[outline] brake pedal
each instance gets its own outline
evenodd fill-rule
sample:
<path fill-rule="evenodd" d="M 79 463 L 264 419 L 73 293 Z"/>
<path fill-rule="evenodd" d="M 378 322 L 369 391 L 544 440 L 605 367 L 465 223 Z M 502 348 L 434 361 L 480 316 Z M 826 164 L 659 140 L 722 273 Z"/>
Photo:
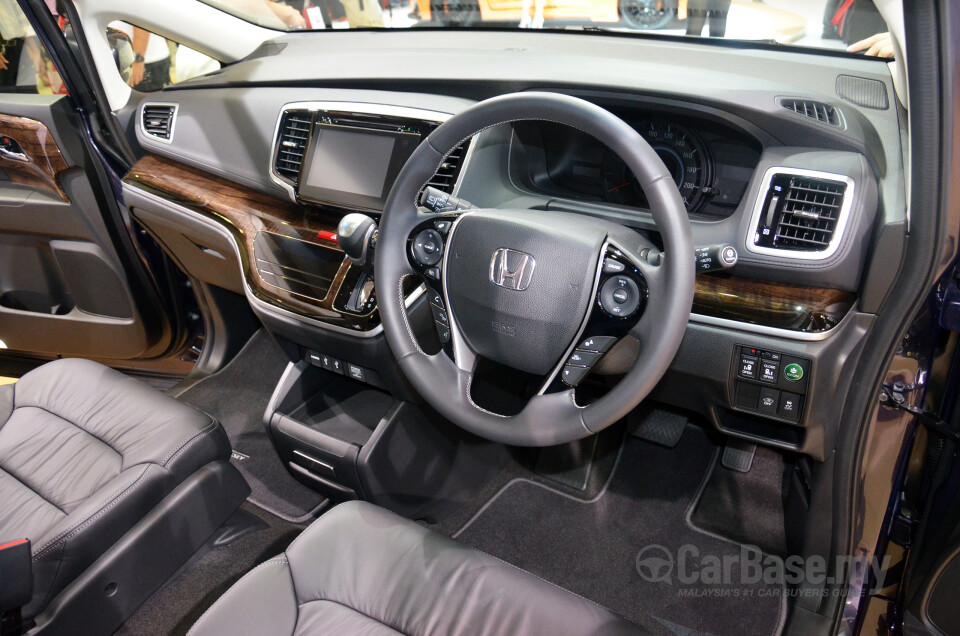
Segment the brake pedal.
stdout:
<path fill-rule="evenodd" d="M 728 439 L 725 446 L 722 457 L 721 462 L 723 466 L 729 469 L 745 473 L 751 470 L 756 450 L 756 445 L 739 439 Z"/>
<path fill-rule="evenodd" d="M 686 427 L 688 420 L 685 416 L 658 409 L 651 409 L 643 417 L 639 425 L 633 430 L 632 435 L 650 442 L 673 449 L 679 442 Z"/>

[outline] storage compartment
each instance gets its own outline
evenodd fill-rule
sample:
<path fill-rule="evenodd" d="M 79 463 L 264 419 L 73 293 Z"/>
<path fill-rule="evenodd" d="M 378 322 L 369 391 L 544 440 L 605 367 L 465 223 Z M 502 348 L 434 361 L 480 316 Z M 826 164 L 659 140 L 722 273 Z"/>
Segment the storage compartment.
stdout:
<path fill-rule="evenodd" d="M 60 269 L 50 247 L 50 243 L 45 240 L 26 236 L 13 236 L 0 239 L 0 307 L 19 311 L 51 315 L 65 315 L 73 309 L 73 300 L 62 278 Z"/>
<path fill-rule="evenodd" d="M 353 377 L 370 378 L 372 370 L 309 351 L 306 360 L 287 366 L 264 416 L 281 458 L 290 472 L 302 483 L 336 500 L 362 498 L 409 517 L 437 522 L 464 502 L 501 470 L 508 458 L 506 448 L 466 433 L 431 410 L 393 397 L 389 394 Z M 352 376 L 351 369 L 363 372 Z"/>
<path fill-rule="evenodd" d="M 341 375 L 335 374 L 305 362 L 289 366 L 281 381 L 268 408 L 268 424 L 282 459 L 293 475 L 308 486 L 336 499 L 359 498 L 361 489 L 357 468 L 357 458 L 361 449 L 394 406 L 395 399 L 387 393 Z"/>
<path fill-rule="evenodd" d="M 720 408 L 717 412 L 718 425 L 721 430 L 735 436 L 795 450 L 803 446 L 806 430 L 798 426 L 774 422 L 764 418 Z"/>

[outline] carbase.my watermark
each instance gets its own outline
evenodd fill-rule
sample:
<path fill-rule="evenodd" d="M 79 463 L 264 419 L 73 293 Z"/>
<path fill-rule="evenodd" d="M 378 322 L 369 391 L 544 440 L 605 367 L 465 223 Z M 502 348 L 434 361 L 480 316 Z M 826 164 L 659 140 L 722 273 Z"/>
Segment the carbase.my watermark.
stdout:
<path fill-rule="evenodd" d="M 698 586 L 708 585 L 725 587 L 685 590 L 695 595 L 739 594 L 745 591 L 731 586 L 755 586 L 761 584 L 782 588 L 789 586 L 797 593 L 796 588 L 802 584 L 805 589 L 830 587 L 845 583 L 844 578 L 851 572 L 870 568 L 876 589 L 881 588 L 890 557 L 886 556 L 881 559 L 852 556 L 838 556 L 833 563 L 816 554 L 805 558 L 799 555 L 783 557 L 767 554 L 755 546 L 741 546 L 737 553 L 717 555 L 703 552 L 696 545 L 688 544 L 682 545 L 674 552 L 661 545 L 651 544 L 640 550 L 636 558 L 636 568 L 641 578 L 649 582 Z"/>

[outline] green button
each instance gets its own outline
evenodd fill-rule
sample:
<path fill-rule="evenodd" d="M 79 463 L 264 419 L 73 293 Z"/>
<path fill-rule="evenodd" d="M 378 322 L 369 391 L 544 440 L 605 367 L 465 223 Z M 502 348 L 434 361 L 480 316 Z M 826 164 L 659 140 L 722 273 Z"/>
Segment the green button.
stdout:
<path fill-rule="evenodd" d="M 784 367 L 784 375 L 788 380 L 793 381 L 798 381 L 802 378 L 804 373 L 803 369 L 800 364 L 795 363 L 791 363 Z"/>

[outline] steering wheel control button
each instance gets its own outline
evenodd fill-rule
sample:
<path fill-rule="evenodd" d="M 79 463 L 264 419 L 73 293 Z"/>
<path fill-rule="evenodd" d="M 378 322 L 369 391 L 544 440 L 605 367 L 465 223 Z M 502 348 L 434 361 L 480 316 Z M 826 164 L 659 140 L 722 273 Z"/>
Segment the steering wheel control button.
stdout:
<path fill-rule="evenodd" d="M 788 380 L 793 382 L 800 381 L 804 375 L 803 367 L 797 363 L 790 363 L 785 366 L 783 370 L 784 377 Z"/>
<path fill-rule="evenodd" d="M 760 391 L 758 409 L 761 413 L 772 415 L 777 415 L 780 398 L 780 391 L 767 387 L 762 387 Z"/>
<path fill-rule="evenodd" d="M 433 266 L 439 263 L 442 257 L 443 247 L 443 239 L 438 230 L 428 229 L 420 232 L 414 239 L 412 246 L 413 256 L 419 264 L 426 266 Z"/>
<path fill-rule="evenodd" d="M 437 322 L 436 325 L 439 341 L 440 339 L 441 344 L 445 344 L 449 343 L 451 339 L 451 335 L 449 327 L 450 326 Z"/>
<path fill-rule="evenodd" d="M 600 295 L 600 304 L 603 310 L 613 317 L 627 317 L 636 312 L 640 304 L 641 294 L 639 287 L 633 279 L 624 275 L 618 275 L 610 278 L 601 286 Z"/>
<path fill-rule="evenodd" d="M 441 276 L 439 267 L 430 267 L 424 271 L 424 275 L 431 279 L 439 281 Z"/>
<path fill-rule="evenodd" d="M 610 349 L 617 340 L 617 337 L 607 336 L 595 336 L 583 340 L 577 347 L 578 350 L 598 353 L 604 353 Z"/>
<path fill-rule="evenodd" d="M 779 362 L 764 359 L 760 361 L 760 374 L 759 378 L 761 381 L 775 384 L 778 380 Z"/>
<path fill-rule="evenodd" d="M 442 235 L 446 235 L 449 231 L 452 224 L 452 220 L 448 220 L 438 220 L 434 222 L 434 226 L 438 232 Z"/>
<path fill-rule="evenodd" d="M 434 318 L 437 323 L 443 325 L 448 326 L 449 324 L 448 316 L 446 311 L 435 306 L 431 306 Z"/>
<path fill-rule="evenodd" d="M 740 357 L 738 375 L 743 378 L 756 380 L 758 376 L 758 365 L 759 361 L 757 357 L 742 354 Z"/>
<path fill-rule="evenodd" d="M 587 367 L 565 365 L 561 373 L 561 378 L 564 383 L 571 387 L 576 387 L 591 370 Z"/>
<path fill-rule="evenodd" d="M 592 367 L 602 354 L 598 352 L 580 351 L 576 349 L 569 357 L 566 364 L 576 366 Z"/>
<path fill-rule="evenodd" d="M 432 306 L 442 309 L 444 308 L 442 297 L 440 293 L 434 290 L 429 290 L 428 293 L 429 301 Z"/>
<path fill-rule="evenodd" d="M 605 258 L 603 262 L 603 273 L 614 274 L 620 273 L 624 271 L 626 267 L 623 263 L 611 258 Z"/>

